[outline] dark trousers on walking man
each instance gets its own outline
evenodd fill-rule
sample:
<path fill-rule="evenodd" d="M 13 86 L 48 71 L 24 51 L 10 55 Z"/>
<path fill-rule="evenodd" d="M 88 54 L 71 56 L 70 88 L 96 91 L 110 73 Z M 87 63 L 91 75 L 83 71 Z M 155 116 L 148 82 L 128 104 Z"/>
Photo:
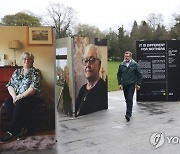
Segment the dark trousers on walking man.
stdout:
<path fill-rule="evenodd" d="M 132 53 L 128 51 L 124 53 L 124 60 L 119 66 L 117 74 L 117 78 L 120 91 L 121 90 L 123 90 L 126 103 L 126 112 L 125 117 L 127 121 L 130 121 L 130 119 L 132 115 L 133 101 L 133 97 L 135 89 L 135 87 L 138 91 L 140 88 L 140 87 L 142 79 L 142 75 L 140 71 L 140 69 L 138 63 L 133 60 L 132 57 Z"/>
<path fill-rule="evenodd" d="M 129 119 L 132 115 L 133 101 L 133 97 L 135 89 L 135 85 L 133 84 L 131 85 L 123 86 L 123 90 L 126 103 L 126 117 L 127 115 L 126 120 L 129 116 Z"/>

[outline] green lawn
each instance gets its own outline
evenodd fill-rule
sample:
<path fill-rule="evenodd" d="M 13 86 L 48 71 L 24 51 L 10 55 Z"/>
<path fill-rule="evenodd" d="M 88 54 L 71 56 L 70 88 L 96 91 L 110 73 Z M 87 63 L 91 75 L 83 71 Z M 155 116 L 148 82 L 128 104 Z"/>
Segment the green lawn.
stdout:
<path fill-rule="evenodd" d="M 120 62 L 108 61 L 108 91 L 113 91 L 118 90 L 117 74 L 117 73 Z"/>

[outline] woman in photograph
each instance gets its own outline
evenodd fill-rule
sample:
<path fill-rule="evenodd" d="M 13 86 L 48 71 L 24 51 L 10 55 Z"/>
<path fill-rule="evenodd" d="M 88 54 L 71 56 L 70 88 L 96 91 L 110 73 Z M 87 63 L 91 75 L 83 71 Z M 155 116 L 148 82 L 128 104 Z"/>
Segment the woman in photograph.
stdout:
<path fill-rule="evenodd" d="M 0 136 L 0 141 L 4 143 L 9 142 L 15 139 L 20 140 L 24 139 L 28 132 L 28 122 L 26 118 L 28 116 L 27 114 L 35 108 L 37 103 L 40 102 L 41 98 L 41 75 L 40 70 L 33 67 L 34 59 L 34 57 L 32 53 L 28 52 L 24 52 L 21 56 L 21 59 L 23 67 L 16 69 L 12 75 L 11 79 L 10 80 L 6 86 L 7 86 L 10 97 L 6 99 L 4 103 L 5 105 L 5 111 L 8 116 L 8 117 L 10 124 L 7 132 L 1 137 Z"/>
<path fill-rule="evenodd" d="M 84 57 L 82 60 L 82 62 L 84 66 L 84 70 L 85 76 L 87 80 L 87 83 L 82 86 L 80 90 L 76 101 L 75 108 L 75 112 L 76 116 L 80 116 L 84 115 L 98 111 L 103 110 L 108 108 L 107 88 L 107 83 L 99 76 L 99 72 L 101 67 L 101 54 L 100 50 L 96 45 L 90 44 L 85 49 Z"/>

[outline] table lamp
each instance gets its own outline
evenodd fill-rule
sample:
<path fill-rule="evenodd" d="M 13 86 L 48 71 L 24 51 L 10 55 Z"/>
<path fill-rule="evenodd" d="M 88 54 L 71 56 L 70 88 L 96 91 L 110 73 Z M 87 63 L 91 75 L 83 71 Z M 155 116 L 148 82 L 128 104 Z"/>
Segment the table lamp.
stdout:
<path fill-rule="evenodd" d="M 9 44 L 8 48 L 11 49 L 15 50 L 14 51 L 14 61 L 13 65 L 16 66 L 17 66 L 16 61 L 16 50 L 20 48 L 20 41 L 18 40 L 12 40 L 14 41 L 10 41 Z"/>

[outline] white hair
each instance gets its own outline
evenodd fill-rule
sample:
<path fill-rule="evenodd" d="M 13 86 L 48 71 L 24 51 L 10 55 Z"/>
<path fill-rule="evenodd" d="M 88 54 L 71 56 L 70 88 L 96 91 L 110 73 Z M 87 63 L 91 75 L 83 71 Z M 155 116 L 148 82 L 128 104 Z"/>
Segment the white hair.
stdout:
<path fill-rule="evenodd" d="M 34 62 L 34 55 L 31 53 L 27 51 L 26 51 L 24 52 L 23 52 L 21 56 L 21 60 L 22 60 L 26 57 L 29 57 L 32 61 L 32 65 Z"/>
<path fill-rule="evenodd" d="M 102 57 L 101 52 L 98 46 L 97 46 L 93 44 L 88 44 L 86 47 L 84 54 L 84 56 L 91 50 L 95 51 L 96 52 L 96 56 L 98 56 L 95 58 L 98 58 L 100 61 Z"/>

